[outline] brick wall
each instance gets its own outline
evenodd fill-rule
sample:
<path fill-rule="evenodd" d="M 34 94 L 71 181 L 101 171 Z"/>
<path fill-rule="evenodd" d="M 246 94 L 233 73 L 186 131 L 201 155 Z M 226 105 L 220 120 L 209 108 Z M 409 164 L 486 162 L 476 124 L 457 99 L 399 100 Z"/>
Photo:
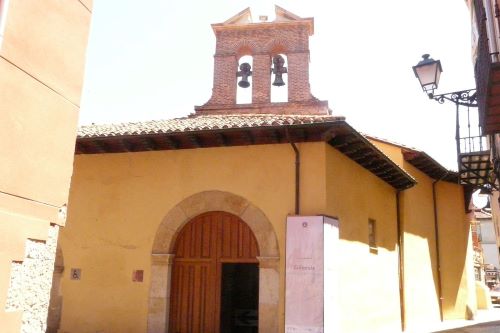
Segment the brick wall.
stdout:
<path fill-rule="evenodd" d="M 216 52 L 214 58 L 214 85 L 211 99 L 204 105 L 196 108 L 198 114 L 216 113 L 251 112 L 258 110 L 258 113 L 272 113 L 323 114 L 328 113 L 328 108 L 324 101 L 315 106 L 310 105 L 319 102 L 311 93 L 309 82 L 309 37 L 312 33 L 310 25 L 303 23 L 306 21 L 298 21 L 274 22 L 240 25 L 215 25 L 214 30 L 216 34 Z M 290 111 L 283 106 L 275 107 L 270 102 L 272 57 L 278 54 L 286 55 L 288 62 L 288 102 L 295 102 L 290 104 Z M 249 107 L 236 106 L 238 59 L 245 55 L 253 56 L 252 81 L 252 105 L 246 105 Z M 305 103 L 302 108 L 301 102 Z"/>

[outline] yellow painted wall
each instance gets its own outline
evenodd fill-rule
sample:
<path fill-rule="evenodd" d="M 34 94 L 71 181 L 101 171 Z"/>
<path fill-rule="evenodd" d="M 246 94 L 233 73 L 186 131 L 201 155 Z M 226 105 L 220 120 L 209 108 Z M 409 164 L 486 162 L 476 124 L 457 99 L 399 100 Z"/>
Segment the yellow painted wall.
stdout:
<path fill-rule="evenodd" d="M 5 29 L 0 40 L 0 154 L 2 158 L 0 165 L 0 239 L 0 327 L 2 332 L 19 332 L 21 312 L 4 312 L 9 285 L 12 260 L 23 261 L 26 239 L 46 240 L 49 223 L 63 225 L 64 221 L 58 214 L 58 209 L 67 202 L 72 169 L 80 96 L 83 79 L 84 64 L 91 14 L 78 0 L 60 1 L 56 0 L 22 1 L 8 1 L 9 7 L 4 9 L 6 14 Z"/>
<path fill-rule="evenodd" d="M 68 223 L 59 236 L 65 263 L 62 282 L 63 306 L 61 331 L 74 333 L 94 331 L 117 332 L 146 332 L 152 244 L 158 227 L 164 216 L 183 199 L 200 192 L 212 190 L 226 191 L 245 198 L 265 213 L 275 229 L 282 260 L 284 255 L 285 216 L 294 213 L 294 152 L 289 144 L 282 144 L 135 153 L 77 155 L 71 190 Z M 397 332 L 401 328 L 398 271 L 396 208 L 396 190 L 327 144 L 321 143 L 298 144 L 301 154 L 301 215 L 325 214 L 338 217 L 340 221 L 340 300 L 342 332 Z M 432 180 L 411 166 L 404 165 L 419 181 L 419 185 L 401 195 L 402 222 L 405 229 L 405 253 L 406 317 L 409 329 L 439 320 L 436 278 L 436 260 L 432 198 Z M 468 234 L 464 228 L 455 229 L 456 218 L 465 221 L 460 186 L 439 182 L 438 198 L 443 237 L 442 261 L 458 253 L 447 248 L 451 244 L 467 246 Z M 455 292 L 459 297 L 453 301 L 453 311 L 464 308 L 469 297 L 467 277 L 462 270 L 446 266 L 443 281 L 448 284 L 445 295 Z M 378 253 L 371 253 L 368 244 L 368 218 L 376 220 Z M 284 260 L 280 261 L 280 332 L 284 330 Z M 144 269 L 145 283 L 132 283 L 131 274 L 134 269 Z M 82 280 L 74 281 L 69 279 L 70 268 L 82 268 Z M 465 264 L 465 258 L 459 254 L 452 264 Z M 400 155 L 400 150 L 393 150 L 394 158 Z M 448 306 L 444 315 L 451 318 Z"/>
<path fill-rule="evenodd" d="M 341 261 L 340 274 L 340 302 L 341 332 L 397 332 L 400 328 L 400 317 L 398 271 L 396 216 L 396 190 L 331 147 L 326 145 L 327 214 L 338 217 L 340 222 L 341 251 L 338 255 Z M 376 227 L 378 254 L 370 253 L 368 242 L 368 218 L 376 219 Z"/>
<path fill-rule="evenodd" d="M 280 331 L 284 331 L 284 240 L 286 215 L 294 213 L 294 154 L 290 144 L 138 153 L 76 156 L 67 227 L 61 232 L 60 240 L 66 267 L 62 280 L 63 306 L 61 330 L 74 333 L 102 330 L 106 332 L 145 332 L 152 242 L 161 220 L 168 211 L 186 197 L 202 191 L 215 190 L 227 191 L 243 197 L 262 210 L 272 223 L 277 235 L 281 255 L 280 298 Z M 383 333 L 388 328 L 399 328 L 399 316 L 397 268 L 397 255 L 394 251 L 395 243 L 395 204 L 394 189 L 324 143 L 298 144 L 301 155 L 301 215 L 326 214 L 340 216 L 345 258 L 342 262 L 342 300 L 351 312 L 370 310 L 367 320 L 356 320 L 359 333 L 378 326 Z M 366 243 L 367 231 L 366 221 L 369 216 L 379 221 L 380 251 L 378 256 L 369 254 Z M 145 269 L 145 280 L 143 284 L 130 282 L 133 269 Z M 74 281 L 69 279 L 70 268 L 82 268 L 82 281 Z M 365 296 L 369 289 L 386 300 L 382 308 L 376 298 Z M 350 191 L 352 197 L 340 199 L 340 193 L 345 190 Z M 377 283 L 371 285 L 367 281 L 375 276 Z M 352 295 L 360 295 L 359 299 L 352 299 Z M 327 188 L 325 181 L 332 182 Z"/>
<path fill-rule="evenodd" d="M 473 253 L 469 219 L 464 213 L 463 193 L 461 188 L 457 185 L 444 182 L 439 182 L 437 188 L 438 215 L 440 231 L 441 265 L 442 269 L 443 289 L 443 307 L 445 319 L 467 318 L 467 307 L 473 312 L 477 311 L 473 262 Z M 456 200 L 449 200 L 452 198 Z"/>
<path fill-rule="evenodd" d="M 371 140 L 375 145 L 409 173 L 417 180 L 418 185 L 401 193 L 402 224 L 404 231 L 404 258 L 405 306 L 407 329 L 423 329 L 440 321 L 438 290 L 438 270 L 432 191 L 432 183 L 435 181 L 404 160 L 400 146 L 376 140 Z M 474 309 L 474 278 L 465 268 L 473 269 L 471 261 L 472 250 L 469 239 L 469 225 L 465 214 L 462 189 L 460 185 L 439 181 L 436 186 L 436 193 L 438 213 L 438 222 L 440 249 L 440 259 L 442 266 L 443 312 L 444 319 L 466 318 L 465 308 L 468 304 Z"/>
<path fill-rule="evenodd" d="M 59 237 L 66 267 L 62 279 L 63 305 L 61 330 L 73 333 L 98 331 L 111 332 L 144 332 L 146 328 L 152 244 L 157 229 L 164 216 L 176 205 L 188 196 L 207 190 L 218 190 L 230 192 L 245 198 L 261 209 L 271 221 L 276 232 L 282 257 L 284 253 L 285 218 L 294 212 L 295 155 L 290 144 L 252 146 L 102 155 L 76 155 L 75 170 L 70 195 L 68 224 Z M 315 214 L 322 211 L 325 202 L 324 179 L 325 168 L 323 143 L 298 145 L 302 156 L 303 183 L 309 184 L 301 189 L 303 214 Z M 132 283 L 131 276 L 133 269 L 145 269 L 145 283 Z M 76 281 L 69 279 L 70 268 L 82 268 L 82 280 Z M 281 330 L 283 330 L 283 315 L 284 275 L 281 273 Z M 281 260 L 281 272 L 284 268 L 284 260 Z"/>

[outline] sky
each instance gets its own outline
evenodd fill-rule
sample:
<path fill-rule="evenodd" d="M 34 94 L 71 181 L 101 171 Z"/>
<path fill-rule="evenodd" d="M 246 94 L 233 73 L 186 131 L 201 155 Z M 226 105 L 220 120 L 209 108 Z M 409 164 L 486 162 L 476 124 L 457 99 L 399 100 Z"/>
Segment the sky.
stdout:
<path fill-rule="evenodd" d="M 422 54 L 429 53 L 432 58 L 441 60 L 443 71 L 437 93 L 446 93 L 475 87 L 471 54 L 471 34 L 470 15 L 464 0 L 360 0 L 356 1 L 322 0 L 282 0 L 275 3 L 269 1 L 215 0 L 147 0 L 139 2 L 131 0 L 95 0 L 87 54 L 86 72 L 81 104 L 80 125 L 131 122 L 182 117 L 194 112 L 194 105 L 203 105 L 211 96 L 213 77 L 213 56 L 215 52 L 215 38 L 210 24 L 223 22 L 247 7 L 251 8 L 254 21 L 261 15 L 268 15 L 270 20 L 274 20 L 274 4 L 278 5 L 301 17 L 314 17 L 315 33 L 310 39 L 310 81 L 312 94 L 321 100 L 327 100 L 334 115 L 345 116 L 347 122 L 360 132 L 400 143 L 425 151 L 447 168 L 456 170 L 455 119 L 455 106 L 451 103 L 440 104 L 427 98 L 414 75 L 411 67 L 417 64 Z"/>

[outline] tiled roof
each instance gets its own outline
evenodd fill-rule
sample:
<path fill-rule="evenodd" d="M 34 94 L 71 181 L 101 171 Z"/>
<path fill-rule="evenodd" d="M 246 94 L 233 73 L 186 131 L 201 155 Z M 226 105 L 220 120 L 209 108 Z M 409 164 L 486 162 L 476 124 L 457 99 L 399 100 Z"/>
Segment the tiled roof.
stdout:
<path fill-rule="evenodd" d="M 83 126 L 79 129 L 75 152 L 77 154 L 94 154 L 135 152 L 157 150 L 195 149 L 200 148 L 298 142 L 327 142 L 347 156 L 395 188 L 402 190 L 413 186 L 417 181 L 397 165 L 346 122 L 344 117 L 325 115 L 250 114 L 212 115 L 194 115 L 182 118 L 131 123 Z"/>
<path fill-rule="evenodd" d="M 373 136 L 365 134 L 363 135 L 369 139 L 393 145 L 401 148 L 402 153 L 405 160 L 430 177 L 434 179 L 439 179 L 454 183 L 458 183 L 458 179 L 459 175 L 457 171 L 450 170 L 446 168 L 425 152 L 416 148 L 410 147 L 403 144 Z"/>
<path fill-rule="evenodd" d="M 339 121 L 343 121 L 345 117 L 326 115 L 285 115 L 263 114 L 243 114 L 239 115 L 199 115 L 173 119 L 113 124 L 89 125 L 80 127 L 78 131 L 78 138 L 91 138 L 156 134 L 166 134 L 186 132 L 211 131 L 209 130 L 248 128 L 311 124 L 316 123 L 326 123 Z"/>

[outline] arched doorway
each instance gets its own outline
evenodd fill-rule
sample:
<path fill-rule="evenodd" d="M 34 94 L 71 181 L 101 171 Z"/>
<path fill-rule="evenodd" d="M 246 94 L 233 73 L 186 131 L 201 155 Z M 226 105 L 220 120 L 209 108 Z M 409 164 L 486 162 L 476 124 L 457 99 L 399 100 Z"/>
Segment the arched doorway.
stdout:
<path fill-rule="evenodd" d="M 230 192 L 213 190 L 196 193 L 185 198 L 174 206 L 170 208 L 159 225 L 152 245 L 151 262 L 151 275 L 148 306 L 147 333 L 173 333 L 169 330 L 171 299 L 172 271 L 174 258 L 175 242 L 180 232 L 187 223 L 196 217 L 204 213 L 217 211 L 226 212 L 238 217 L 248 225 L 256 238 L 259 250 L 259 293 L 258 300 L 259 304 L 258 317 L 259 332 L 278 332 L 280 315 L 279 304 L 280 276 L 279 266 L 280 260 L 278 241 L 271 222 L 262 210 L 246 199 Z"/>
<path fill-rule="evenodd" d="M 223 333 L 230 332 L 253 333 L 258 331 L 258 309 L 259 277 L 258 263 L 259 249 L 253 232 L 238 216 L 225 212 L 217 211 L 202 214 L 194 218 L 183 227 L 178 236 L 175 243 L 171 293 L 170 322 L 169 332 L 190 333 Z"/>

